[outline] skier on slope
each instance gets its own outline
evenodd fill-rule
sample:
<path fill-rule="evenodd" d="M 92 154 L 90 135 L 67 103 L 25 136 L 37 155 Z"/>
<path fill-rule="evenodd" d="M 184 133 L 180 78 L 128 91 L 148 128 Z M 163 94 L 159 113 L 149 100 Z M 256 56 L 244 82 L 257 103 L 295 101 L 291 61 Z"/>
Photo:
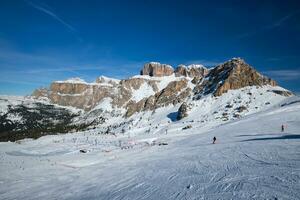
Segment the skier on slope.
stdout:
<path fill-rule="evenodd" d="M 284 132 L 284 128 L 285 128 L 283 124 L 282 124 L 281 128 L 281 132 Z"/>
<path fill-rule="evenodd" d="M 213 143 L 214 145 L 216 141 L 216 137 L 213 137 Z"/>

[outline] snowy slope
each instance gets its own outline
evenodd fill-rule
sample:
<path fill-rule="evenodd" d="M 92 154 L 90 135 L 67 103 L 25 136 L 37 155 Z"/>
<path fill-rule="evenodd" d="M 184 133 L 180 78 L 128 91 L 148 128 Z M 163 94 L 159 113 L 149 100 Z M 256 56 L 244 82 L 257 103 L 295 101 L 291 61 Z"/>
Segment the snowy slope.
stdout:
<path fill-rule="evenodd" d="M 201 99 L 195 100 L 192 99 L 186 100 L 190 107 L 187 117 L 179 121 L 176 120 L 180 104 L 163 107 L 157 109 L 153 111 L 146 111 L 135 114 L 129 118 L 122 117 L 122 113 L 126 112 L 126 110 L 119 110 L 113 109 L 114 111 L 113 115 L 94 112 L 98 109 L 111 110 L 112 106 L 106 101 L 101 102 L 93 111 L 88 113 L 83 117 L 81 116 L 77 119 L 75 119 L 75 123 L 79 123 L 92 122 L 100 116 L 105 116 L 106 119 L 104 124 L 102 123 L 95 126 L 99 128 L 98 132 L 104 132 L 108 126 L 113 133 L 120 135 L 125 130 L 127 134 L 136 135 L 146 132 L 165 132 L 166 128 L 170 131 L 181 129 L 183 124 L 203 129 L 203 128 L 208 129 L 212 127 L 242 118 L 242 117 L 269 109 L 286 99 L 286 97 L 270 91 L 274 89 L 285 90 L 282 88 L 269 86 L 257 87 L 253 86 L 251 87 L 247 87 L 237 90 L 231 90 L 219 97 L 215 97 L 212 95 L 203 96 Z"/>
<path fill-rule="evenodd" d="M 73 134 L 47 136 L 34 140 L 26 140 L 16 143 L 0 143 L 0 199 L 290 199 L 299 199 L 300 195 L 300 134 L 300 105 L 299 98 L 295 97 L 283 100 L 279 95 L 276 104 L 269 105 L 256 114 L 251 114 L 252 106 L 250 101 L 249 108 L 250 112 L 242 118 L 224 124 L 216 120 L 212 120 L 211 125 L 207 127 L 198 121 L 199 117 L 196 110 L 191 110 L 188 118 L 181 122 L 164 121 L 163 113 L 168 114 L 172 107 L 158 109 L 149 120 L 158 127 L 152 127 L 149 132 L 143 125 L 147 119 L 143 115 L 140 122 L 133 120 L 130 129 L 121 134 L 115 135 L 99 135 L 97 129 Z M 213 110 L 221 110 L 217 105 L 224 105 L 231 101 L 230 92 L 224 103 L 212 104 Z M 189 129 L 181 129 L 194 119 L 193 127 Z M 286 129 L 284 133 L 279 132 L 281 124 L 286 124 Z M 211 139 L 217 136 L 217 144 L 211 145 Z M 199 106 L 210 107 L 200 100 Z M 88 153 L 79 153 L 79 149 L 86 149 Z M 252 93 L 256 92 L 252 87 Z"/>

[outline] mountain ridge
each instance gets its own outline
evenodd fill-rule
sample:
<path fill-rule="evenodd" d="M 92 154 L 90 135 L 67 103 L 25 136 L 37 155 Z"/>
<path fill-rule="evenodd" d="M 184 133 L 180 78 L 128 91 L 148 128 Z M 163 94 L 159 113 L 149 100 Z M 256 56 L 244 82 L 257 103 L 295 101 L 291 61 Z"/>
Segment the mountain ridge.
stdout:
<path fill-rule="evenodd" d="M 110 133 L 119 134 L 130 130 L 134 127 L 144 127 L 150 130 L 162 123 L 170 124 L 178 121 L 189 121 L 189 116 L 198 115 L 200 127 L 207 127 L 217 123 L 224 123 L 268 108 L 293 95 L 290 91 L 278 86 L 275 81 L 262 75 L 240 58 L 234 58 L 207 70 L 203 65 L 193 65 L 189 67 L 180 65 L 174 69 L 170 65 L 154 62 L 143 65 L 142 75 L 137 75 L 127 79 L 119 80 L 102 76 L 98 77 L 94 83 L 88 83 L 78 77 L 64 81 L 54 81 L 48 89 L 36 89 L 29 98 L 29 104 L 24 99 L 15 104 L 6 98 L 0 98 L 0 105 L 4 111 L 0 113 L 2 125 L 0 135 L 4 135 L 6 140 L 11 140 L 29 137 L 31 132 L 36 133 L 34 137 L 38 137 L 47 134 L 54 134 L 93 128 L 98 128 L 100 133 Z M 36 113 L 37 119 L 51 118 L 47 121 L 32 121 L 29 113 Z M 59 113 L 55 116 L 56 112 L 64 113 L 68 116 L 65 120 Z M 72 108 L 80 109 L 80 112 L 73 113 Z M 10 138 L 10 134 L 17 137 Z M 40 112 L 47 113 L 41 116 Z"/>
<path fill-rule="evenodd" d="M 180 97 L 178 103 L 182 103 L 188 96 L 194 96 L 194 98 L 211 93 L 217 96 L 219 96 L 231 89 L 237 89 L 248 86 L 256 86 L 269 85 L 274 86 L 278 85 L 275 81 L 262 75 L 240 58 L 235 58 L 209 69 L 206 68 L 202 65 L 191 65 L 188 67 L 180 65 L 174 70 L 172 66 L 155 62 L 146 63 L 141 71 L 141 75 L 128 78 L 129 79 L 118 80 L 106 78 L 106 82 L 103 77 L 101 82 L 99 77 L 95 83 L 87 83 L 82 80 L 78 81 L 71 80 L 61 81 L 55 81 L 50 85 L 50 89 L 46 93 L 45 89 L 41 90 L 36 90 L 32 95 L 38 98 L 41 97 L 46 97 L 52 102 L 60 105 L 71 106 L 89 111 L 96 107 L 99 102 L 106 98 L 111 98 L 113 106 L 119 108 L 131 109 L 126 116 L 130 116 L 132 112 L 132 106 L 139 106 L 138 112 L 143 109 L 139 107 L 143 104 L 145 108 L 156 108 L 167 104 L 162 104 L 162 101 L 175 104 L 177 103 L 174 98 L 174 93 L 178 93 Z M 147 95 L 142 99 L 142 94 L 138 94 L 137 90 L 146 91 Z M 141 96 L 137 99 L 135 94 Z M 154 101 L 154 105 L 148 104 Z M 161 86 L 162 81 L 166 84 Z M 145 102 L 140 102 L 142 100 Z"/>

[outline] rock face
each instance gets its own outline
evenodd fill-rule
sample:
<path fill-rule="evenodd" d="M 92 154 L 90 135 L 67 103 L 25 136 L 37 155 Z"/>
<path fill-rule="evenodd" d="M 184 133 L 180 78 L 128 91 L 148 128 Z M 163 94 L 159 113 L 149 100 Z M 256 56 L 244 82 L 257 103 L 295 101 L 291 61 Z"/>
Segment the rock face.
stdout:
<path fill-rule="evenodd" d="M 182 103 L 178 110 L 177 120 L 180 120 L 188 116 L 188 110 L 189 108 L 186 102 L 185 102 L 183 103 Z"/>
<path fill-rule="evenodd" d="M 107 97 L 111 97 L 115 89 L 112 85 L 100 85 L 81 83 L 58 82 L 51 83 L 49 97 L 52 102 L 60 105 L 67 106 L 71 106 L 85 110 L 89 110 L 97 105 L 98 102 Z"/>
<path fill-rule="evenodd" d="M 234 58 L 209 70 L 201 65 L 179 65 L 175 70 L 169 65 L 153 62 L 145 64 L 141 72 L 141 76 L 135 76 L 128 79 L 120 80 L 110 78 L 102 76 L 96 79 L 95 83 L 87 83 L 79 78 L 71 79 L 64 81 L 57 81 L 52 83 L 49 90 L 45 89 L 41 89 L 34 91 L 33 96 L 47 98 L 53 103 L 65 106 L 71 106 L 89 111 L 96 108 L 105 111 L 112 112 L 119 109 L 125 110 L 124 115 L 128 117 L 132 116 L 134 113 L 149 110 L 154 110 L 157 108 L 184 102 L 189 98 L 197 99 L 204 95 L 211 94 L 215 96 L 220 96 L 230 90 L 239 89 L 248 86 L 276 85 L 275 81 L 263 76 L 240 58 Z M 290 95 L 286 92 L 275 91 L 275 93 L 283 95 Z"/>
<path fill-rule="evenodd" d="M 276 82 L 260 74 L 249 65 L 246 63 L 241 59 L 234 59 L 222 65 L 217 68 L 216 71 L 218 71 L 222 70 L 226 72 L 226 70 L 230 70 L 229 71 L 226 76 L 225 79 L 221 85 L 217 89 L 215 92 L 216 97 L 221 95 L 229 90 L 238 89 L 247 86 L 259 86 L 266 85 L 277 86 Z"/>
<path fill-rule="evenodd" d="M 203 65 L 197 65 L 193 64 L 195 65 L 184 66 L 186 65 L 180 65 L 176 68 L 175 73 L 176 76 L 183 76 L 193 78 L 197 77 L 200 78 L 206 76 L 208 72 L 208 68 L 207 70 Z"/>
<path fill-rule="evenodd" d="M 142 75 L 147 75 L 156 77 L 169 76 L 173 74 L 174 72 L 174 68 L 173 70 L 172 66 L 165 64 L 161 64 L 157 62 L 152 62 L 145 64 L 143 68 L 140 73 Z"/>
<path fill-rule="evenodd" d="M 175 73 L 175 75 L 178 76 L 185 76 L 185 77 L 189 76 L 187 67 L 184 65 L 180 65 L 176 68 Z"/>
<path fill-rule="evenodd" d="M 225 93 L 229 90 L 239 89 L 243 87 L 250 86 L 258 86 L 267 85 L 276 86 L 276 82 L 271 79 L 264 76 L 260 74 L 243 60 L 239 58 L 236 58 L 217 66 L 210 71 L 205 78 L 206 80 L 202 82 L 195 87 L 194 92 L 199 94 L 200 93 L 207 94 L 212 93 L 216 96 L 220 96 Z"/>
<path fill-rule="evenodd" d="M 34 90 L 34 91 L 32 95 L 33 96 L 37 98 L 47 98 L 49 94 L 47 93 L 49 92 L 47 88 L 41 88 Z"/>
<path fill-rule="evenodd" d="M 183 101 L 190 95 L 191 89 L 187 87 L 187 82 L 189 82 L 185 79 L 182 79 L 182 80 L 170 82 L 163 90 L 156 93 L 147 98 L 145 98 L 136 103 L 132 101 L 129 102 L 126 107 L 127 111 L 126 113 L 126 117 L 129 117 L 136 112 L 144 111 L 149 110 L 154 110 L 157 108 L 170 105 L 171 104 L 175 105 Z"/>
<path fill-rule="evenodd" d="M 185 79 L 183 79 L 179 81 L 174 81 L 169 83 L 167 87 L 165 88 L 160 92 L 155 95 L 156 99 L 155 104 L 156 102 L 156 107 L 160 107 L 169 105 L 170 104 L 174 104 L 174 105 L 183 101 L 190 93 L 191 89 L 189 88 L 187 88 L 188 81 Z"/>

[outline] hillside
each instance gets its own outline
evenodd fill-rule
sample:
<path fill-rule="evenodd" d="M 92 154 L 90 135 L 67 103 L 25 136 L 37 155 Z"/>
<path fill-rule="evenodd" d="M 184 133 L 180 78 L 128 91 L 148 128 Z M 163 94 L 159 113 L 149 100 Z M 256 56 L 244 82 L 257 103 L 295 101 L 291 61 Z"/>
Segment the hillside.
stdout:
<path fill-rule="evenodd" d="M 168 131 L 165 133 L 165 124 L 161 123 L 158 128 L 149 132 L 141 131 L 143 127 L 133 127 L 130 133 L 122 135 L 99 135 L 97 129 L 70 134 L 42 137 L 36 140 L 24 140 L 17 143 L 0 143 L 0 178 L 1 182 L 0 193 L 1 199 L 200 199 L 299 199 L 299 194 L 300 161 L 299 156 L 300 134 L 300 99 L 296 97 L 290 97 L 264 111 L 249 115 L 239 120 L 223 124 L 215 124 L 215 128 L 203 127 L 196 112 L 183 122 L 177 121 L 168 125 Z M 191 120 L 195 122 L 191 128 L 182 130 Z M 217 136 L 217 144 L 211 144 L 213 136 Z M 285 132 L 280 132 L 281 123 L 286 126 Z M 154 118 L 160 122 L 161 113 Z M 79 152 L 86 149 L 87 153 Z"/>

